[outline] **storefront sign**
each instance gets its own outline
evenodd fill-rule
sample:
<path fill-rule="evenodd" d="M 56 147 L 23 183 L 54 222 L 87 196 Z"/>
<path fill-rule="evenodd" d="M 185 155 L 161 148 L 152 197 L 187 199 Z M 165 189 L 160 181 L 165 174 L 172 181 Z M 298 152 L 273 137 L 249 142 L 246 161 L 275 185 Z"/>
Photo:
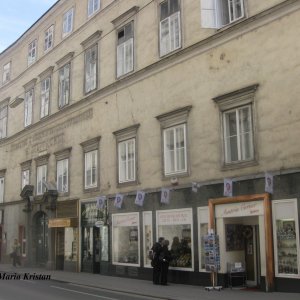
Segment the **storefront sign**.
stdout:
<path fill-rule="evenodd" d="M 95 227 L 99 227 L 98 228 L 104 225 L 104 222 L 100 220 L 95 222 Z"/>
<path fill-rule="evenodd" d="M 114 227 L 132 226 L 138 226 L 138 216 L 135 212 L 135 214 L 115 215 L 113 215 L 113 223 Z"/>
<path fill-rule="evenodd" d="M 243 216 L 249 216 L 262 215 L 264 214 L 263 203 L 262 201 L 254 201 L 252 202 L 244 202 L 228 204 L 220 205 L 216 206 L 216 218 L 236 217 Z"/>
<path fill-rule="evenodd" d="M 158 224 L 161 225 L 170 225 L 175 224 L 173 225 L 180 224 L 190 224 L 192 219 L 192 215 L 191 210 L 187 210 L 181 209 L 183 210 L 162 211 L 159 211 L 158 214 Z"/>
<path fill-rule="evenodd" d="M 78 219 L 76 218 L 56 218 L 54 219 L 49 219 L 48 226 L 50 228 L 67 227 L 76 227 L 78 224 Z"/>

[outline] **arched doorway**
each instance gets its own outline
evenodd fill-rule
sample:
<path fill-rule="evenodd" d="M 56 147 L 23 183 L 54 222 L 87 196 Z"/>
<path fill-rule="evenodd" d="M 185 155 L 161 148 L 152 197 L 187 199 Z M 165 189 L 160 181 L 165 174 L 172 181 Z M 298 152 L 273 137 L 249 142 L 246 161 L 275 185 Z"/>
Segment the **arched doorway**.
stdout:
<path fill-rule="evenodd" d="M 45 265 L 48 259 L 48 219 L 47 215 L 43 212 L 40 212 L 36 214 L 35 219 L 34 226 L 35 224 L 35 238 L 36 258 L 36 263 L 39 265 Z"/>

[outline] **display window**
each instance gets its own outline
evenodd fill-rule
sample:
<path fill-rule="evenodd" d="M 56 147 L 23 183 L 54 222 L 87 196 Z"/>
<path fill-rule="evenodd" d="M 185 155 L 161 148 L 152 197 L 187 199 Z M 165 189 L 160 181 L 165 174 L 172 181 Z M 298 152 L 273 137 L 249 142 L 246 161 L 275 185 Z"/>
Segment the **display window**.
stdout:
<path fill-rule="evenodd" d="M 163 237 L 170 242 L 171 259 L 170 263 L 170 267 L 174 269 L 193 271 L 194 270 L 193 251 L 193 222 L 192 209 L 186 208 L 188 209 L 179 209 L 158 211 L 156 212 L 157 232 L 157 237 Z"/>
<path fill-rule="evenodd" d="M 78 230 L 77 228 L 67 227 L 69 228 L 65 228 L 65 234 L 64 251 L 65 261 L 71 261 L 76 262 L 77 260 L 77 252 Z"/>
<path fill-rule="evenodd" d="M 206 271 L 205 264 L 205 253 L 204 248 L 205 244 L 204 242 L 204 238 L 208 233 L 208 224 L 209 212 L 208 207 L 199 207 L 198 210 L 198 233 L 199 235 L 198 240 L 199 246 L 198 244 L 199 254 L 199 271 Z"/>
<path fill-rule="evenodd" d="M 150 211 L 145 211 L 147 212 L 143 212 L 143 231 L 144 257 L 144 266 L 147 267 L 151 267 L 151 261 L 148 256 L 149 252 L 151 249 L 153 245 L 153 241 L 152 220 L 152 212 Z"/>
<path fill-rule="evenodd" d="M 121 265 L 140 266 L 140 242 L 139 213 L 125 213 L 123 214 L 116 214 L 112 215 L 112 244 L 113 249 L 112 253 L 113 259 L 113 264 L 117 265 Z"/>
<path fill-rule="evenodd" d="M 278 277 L 300 277 L 299 243 L 299 233 L 298 216 L 297 199 L 290 199 L 286 200 L 277 200 L 272 202 L 273 218 L 273 231 L 274 241 L 275 263 L 275 275 Z"/>

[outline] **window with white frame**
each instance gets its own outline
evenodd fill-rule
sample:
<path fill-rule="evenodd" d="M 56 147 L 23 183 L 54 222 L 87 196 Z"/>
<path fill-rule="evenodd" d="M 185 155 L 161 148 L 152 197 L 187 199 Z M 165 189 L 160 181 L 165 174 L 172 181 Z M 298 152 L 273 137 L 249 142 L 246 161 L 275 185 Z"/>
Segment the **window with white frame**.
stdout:
<path fill-rule="evenodd" d="M 57 189 L 59 193 L 67 193 L 68 191 L 68 173 L 69 163 L 69 159 L 65 159 L 57 161 Z"/>
<path fill-rule="evenodd" d="M 29 67 L 32 63 L 36 61 L 37 55 L 37 40 L 35 40 L 31 42 L 28 47 L 28 65 Z"/>
<path fill-rule="evenodd" d="M 87 189 L 97 187 L 97 171 L 98 173 L 97 162 L 98 150 L 95 150 L 85 153 L 85 188 Z"/>
<path fill-rule="evenodd" d="M 0 177 L 0 203 L 3 203 L 4 201 L 4 181 L 5 183 L 4 177 Z"/>
<path fill-rule="evenodd" d="M 51 25 L 45 32 L 44 49 L 45 52 L 52 48 L 53 46 L 54 29 L 54 25 Z"/>
<path fill-rule="evenodd" d="M 129 140 L 123 141 L 118 144 L 119 174 L 119 183 L 127 182 L 131 181 L 135 181 L 135 139 L 131 139 Z"/>
<path fill-rule="evenodd" d="M 63 16 L 63 37 L 64 37 L 72 32 L 73 28 L 74 9 L 75 8 L 72 8 L 66 12 Z"/>
<path fill-rule="evenodd" d="M 134 44 L 133 37 L 133 22 L 130 22 L 122 28 L 118 30 L 117 55 L 117 77 L 119 77 L 128 73 L 132 71 L 133 69 L 133 42 Z"/>
<path fill-rule="evenodd" d="M 181 30 L 180 7 L 180 0 L 165 0 L 160 5 L 160 56 L 163 56 L 181 47 Z"/>
<path fill-rule="evenodd" d="M 94 13 L 100 9 L 100 0 L 88 0 L 88 15 L 89 17 L 94 14 Z"/>
<path fill-rule="evenodd" d="M 97 70 L 98 52 L 98 48 L 97 44 L 96 44 L 85 51 L 85 93 L 89 93 L 97 88 Z"/>
<path fill-rule="evenodd" d="M 10 81 L 11 71 L 11 62 L 9 62 L 3 66 L 2 82 L 4 84 L 5 84 Z"/>
<path fill-rule="evenodd" d="M 38 195 L 42 195 L 46 190 L 46 186 L 45 184 L 47 180 L 47 165 L 42 165 L 37 167 L 37 183 L 36 194 Z"/>
<path fill-rule="evenodd" d="M 27 185 L 29 185 L 30 181 L 30 170 L 28 169 L 24 170 L 22 170 L 21 175 L 21 179 L 22 189 Z"/>
<path fill-rule="evenodd" d="M 147 267 L 151 267 L 151 261 L 149 258 L 149 252 L 151 249 L 153 245 L 153 236 L 152 211 L 144 211 L 143 214 L 143 234 L 144 254 L 144 266 Z"/>
<path fill-rule="evenodd" d="M 41 106 L 40 117 L 43 118 L 49 114 L 50 93 L 51 79 L 51 77 L 49 76 L 41 81 Z"/>
<path fill-rule="evenodd" d="M 236 21 L 244 17 L 245 16 L 244 7 L 244 0 L 201 0 L 201 23 L 203 28 L 220 28 L 226 25 Z"/>
<path fill-rule="evenodd" d="M 32 118 L 33 102 L 34 88 L 32 88 L 25 92 L 24 107 L 24 126 L 26 127 L 32 124 Z"/>
<path fill-rule="evenodd" d="M 59 69 L 59 108 L 61 108 L 68 104 L 69 103 L 70 93 L 70 63 L 66 64 L 66 65 Z"/>
<path fill-rule="evenodd" d="M 5 138 L 7 135 L 7 131 L 8 113 L 8 105 L 7 103 L 1 104 L 0 102 L 0 139 Z"/>

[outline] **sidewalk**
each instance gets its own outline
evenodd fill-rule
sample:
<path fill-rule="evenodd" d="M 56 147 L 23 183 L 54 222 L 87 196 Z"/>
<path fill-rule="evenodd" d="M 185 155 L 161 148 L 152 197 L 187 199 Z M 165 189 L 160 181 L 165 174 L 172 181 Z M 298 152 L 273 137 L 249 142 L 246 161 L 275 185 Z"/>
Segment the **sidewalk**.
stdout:
<path fill-rule="evenodd" d="M 33 274 L 34 272 L 38 274 L 51 275 L 51 279 L 54 280 L 104 289 L 113 291 L 126 292 L 133 294 L 152 297 L 154 299 L 156 298 L 172 300 L 212 300 L 218 298 L 222 298 L 222 300 L 253 300 L 253 298 L 265 300 L 280 300 L 287 297 L 290 300 L 299 300 L 299 293 L 277 293 L 279 292 L 269 293 L 237 289 L 224 289 L 220 292 L 216 291 L 207 291 L 201 286 L 196 286 L 177 284 L 172 283 L 167 286 L 153 285 L 151 281 L 142 280 L 127 278 L 109 276 L 105 276 L 97 274 L 83 273 L 77 273 L 61 271 L 50 271 L 43 269 L 19 267 L 15 268 L 7 264 L 0 264 L 0 272 L 12 272 L 23 273 L 27 272 Z"/>

